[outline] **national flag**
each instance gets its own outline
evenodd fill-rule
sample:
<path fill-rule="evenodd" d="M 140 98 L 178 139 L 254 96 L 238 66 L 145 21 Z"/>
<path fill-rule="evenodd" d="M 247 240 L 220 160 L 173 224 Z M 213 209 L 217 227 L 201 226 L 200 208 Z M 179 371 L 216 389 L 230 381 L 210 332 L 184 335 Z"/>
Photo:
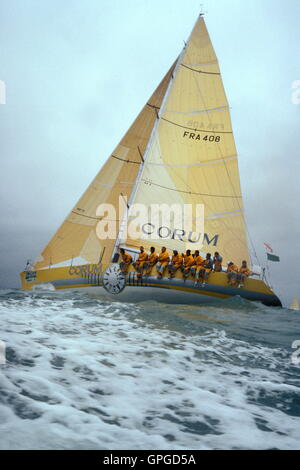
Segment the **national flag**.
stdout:
<path fill-rule="evenodd" d="M 269 261 L 278 262 L 280 261 L 280 258 L 276 255 L 268 253 L 267 254 L 267 258 Z"/>
<path fill-rule="evenodd" d="M 268 243 L 264 243 L 264 245 L 267 251 L 270 251 L 268 252 L 273 253 L 273 249 L 272 248 Z"/>

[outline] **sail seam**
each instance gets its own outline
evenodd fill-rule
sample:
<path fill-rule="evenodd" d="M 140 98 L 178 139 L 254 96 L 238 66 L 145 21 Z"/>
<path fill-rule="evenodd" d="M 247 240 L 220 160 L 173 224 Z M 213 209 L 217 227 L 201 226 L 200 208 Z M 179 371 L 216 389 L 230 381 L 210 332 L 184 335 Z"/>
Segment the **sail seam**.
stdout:
<path fill-rule="evenodd" d="M 204 193 L 197 193 L 190 191 L 186 191 L 172 188 L 154 183 L 153 182 L 148 180 L 142 179 L 142 181 L 146 184 L 152 185 L 165 189 L 172 191 L 188 194 L 192 195 L 213 197 L 228 198 L 240 198 L 243 196 L 239 196 L 233 195 L 235 196 L 229 195 L 220 195 Z"/>
<path fill-rule="evenodd" d="M 169 123 L 182 128 L 191 130 L 197 132 L 205 132 L 221 134 L 232 134 L 232 131 L 227 131 L 211 130 L 197 129 L 181 125 L 165 118 L 161 117 L 161 119 Z"/>
<path fill-rule="evenodd" d="M 214 164 L 223 163 L 224 160 L 222 159 L 219 159 L 215 160 L 210 160 L 205 162 L 201 162 L 192 164 L 168 164 L 152 162 L 149 162 L 146 164 L 151 165 L 159 166 L 172 167 L 193 167 L 209 165 Z M 225 161 L 229 161 L 234 160 L 237 158 L 237 155 L 233 156 L 232 156 L 225 158 Z"/>
<path fill-rule="evenodd" d="M 225 106 L 220 106 L 222 107 L 207 109 L 201 110 L 185 111 L 187 112 L 181 111 L 175 111 L 166 109 L 165 112 L 168 113 L 184 115 L 191 115 L 207 113 L 214 113 L 222 110 L 222 111 L 230 109 L 228 105 Z"/>

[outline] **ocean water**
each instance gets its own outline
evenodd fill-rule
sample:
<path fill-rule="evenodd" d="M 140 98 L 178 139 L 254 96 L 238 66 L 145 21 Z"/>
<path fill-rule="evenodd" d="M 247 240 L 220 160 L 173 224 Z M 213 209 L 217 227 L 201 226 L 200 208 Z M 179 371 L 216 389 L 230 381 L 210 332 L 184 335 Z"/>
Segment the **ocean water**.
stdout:
<path fill-rule="evenodd" d="M 221 305 L 200 306 L 168 305 L 151 302 L 135 304 L 112 302 L 78 291 L 25 293 L 18 290 L 1 290 L 0 295 L 0 339 L 6 343 L 6 365 L 0 365 L 0 449 L 144 449 L 148 450 L 175 449 L 300 449 L 300 366 L 292 362 L 292 343 L 300 338 L 300 313 L 284 309 L 267 307 L 238 298 L 226 301 Z"/>

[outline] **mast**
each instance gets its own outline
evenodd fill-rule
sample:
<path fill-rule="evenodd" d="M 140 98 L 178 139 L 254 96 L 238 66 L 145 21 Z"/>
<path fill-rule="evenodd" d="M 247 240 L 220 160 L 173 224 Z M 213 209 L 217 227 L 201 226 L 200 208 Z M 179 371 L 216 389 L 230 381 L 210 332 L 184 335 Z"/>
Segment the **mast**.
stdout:
<path fill-rule="evenodd" d="M 157 114 L 157 118 L 155 123 L 150 137 L 143 157 L 143 160 L 138 173 L 133 190 L 128 201 L 128 212 L 124 217 L 121 223 L 121 227 L 118 234 L 114 248 L 113 253 L 113 257 L 119 249 L 123 236 L 128 218 L 128 213 L 132 204 L 135 199 L 139 186 L 140 186 L 145 167 L 149 154 L 150 149 L 156 135 L 157 130 L 162 114 L 163 114 L 165 105 L 171 91 L 173 85 L 184 54 L 188 43 L 189 43 L 192 33 L 191 33 L 180 54 L 176 62 L 176 65 L 171 77 L 169 84 L 164 97 L 160 108 Z M 205 14 L 201 12 L 195 24 L 196 25 L 198 21 Z"/>

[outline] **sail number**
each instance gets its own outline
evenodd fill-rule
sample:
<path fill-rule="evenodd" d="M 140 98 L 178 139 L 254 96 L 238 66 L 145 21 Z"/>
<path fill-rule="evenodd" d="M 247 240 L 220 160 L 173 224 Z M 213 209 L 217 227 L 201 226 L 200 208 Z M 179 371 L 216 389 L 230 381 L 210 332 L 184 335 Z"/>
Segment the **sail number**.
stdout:
<path fill-rule="evenodd" d="M 221 141 L 221 137 L 218 135 L 208 135 L 197 133 L 189 132 L 185 131 L 183 134 L 183 138 L 187 138 L 192 140 L 201 141 L 213 142 L 217 142 L 217 143 Z"/>

